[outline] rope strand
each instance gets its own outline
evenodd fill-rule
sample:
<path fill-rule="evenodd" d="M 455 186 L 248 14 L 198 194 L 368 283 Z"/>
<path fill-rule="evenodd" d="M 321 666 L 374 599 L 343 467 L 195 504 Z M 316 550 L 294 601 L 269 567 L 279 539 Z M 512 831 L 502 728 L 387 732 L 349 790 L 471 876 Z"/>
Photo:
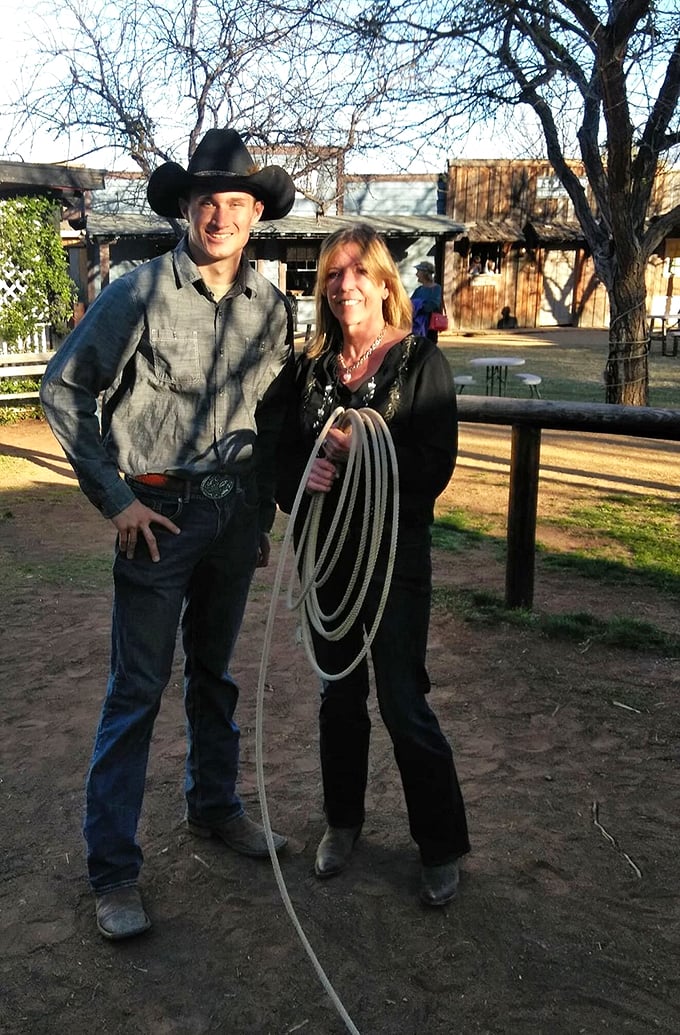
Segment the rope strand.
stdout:
<path fill-rule="evenodd" d="M 256 711 L 256 777 L 264 830 L 275 877 L 285 909 L 321 983 L 351 1035 L 360 1035 L 323 969 L 299 921 L 287 890 L 274 845 L 265 787 L 263 756 L 264 691 L 276 611 L 296 518 L 312 466 L 329 429 L 340 419 L 351 426 L 350 452 L 338 503 L 331 524 L 334 538 L 342 517 L 346 515 L 336 547 L 327 563 L 331 539 L 330 533 L 317 561 L 312 560 L 316 554 L 320 516 L 327 494 L 319 493 L 312 499 L 295 556 L 287 602 L 290 609 L 299 608 L 304 602 L 303 640 L 310 661 L 317 672 L 326 679 L 338 679 L 351 672 L 367 653 L 382 616 L 392 576 L 398 529 L 398 476 L 396 455 L 390 434 L 381 415 L 367 407 L 359 411 L 336 408 L 318 435 L 299 485 L 288 522 L 274 579 L 258 680 Z M 364 519 L 361 532 L 362 548 L 349 579 L 352 586 L 356 584 L 366 550 L 368 554 L 359 597 L 363 602 L 375 564 L 386 517 L 390 511 L 389 486 L 393 488 L 391 503 L 392 531 L 384 586 L 376 617 L 358 657 L 341 673 L 328 675 L 321 672 L 313 655 L 310 623 L 324 636 L 322 616 L 316 600 L 316 588 L 329 578 L 340 557 L 350 515 L 355 505 L 363 475 L 366 484 L 364 496 Z M 358 612 L 356 602 L 347 617 L 336 626 L 333 635 L 340 639 L 347 622 L 356 620 Z M 291 585 L 299 566 L 302 570 L 300 592 L 297 598 L 292 595 Z M 370 502 L 375 506 L 375 515 L 370 522 Z M 323 617 L 333 620 L 339 616 L 340 608 L 332 615 Z M 343 608 L 349 597 L 349 589 L 343 599 Z M 375 488 L 371 467 L 375 470 Z"/>

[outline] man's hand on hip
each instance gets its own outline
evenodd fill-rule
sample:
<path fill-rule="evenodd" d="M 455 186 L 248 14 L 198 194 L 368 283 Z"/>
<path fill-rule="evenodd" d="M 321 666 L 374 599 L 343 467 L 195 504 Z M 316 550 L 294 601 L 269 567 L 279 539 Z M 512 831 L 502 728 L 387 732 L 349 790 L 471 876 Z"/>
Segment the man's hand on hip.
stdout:
<path fill-rule="evenodd" d="M 139 500 L 135 500 L 132 504 L 110 519 L 118 532 L 119 549 L 128 559 L 132 560 L 140 534 L 146 542 L 152 561 L 156 562 L 160 560 L 160 554 L 156 539 L 151 530 L 152 523 L 161 525 L 174 534 L 179 534 L 181 530 L 169 519 L 143 504 Z"/>

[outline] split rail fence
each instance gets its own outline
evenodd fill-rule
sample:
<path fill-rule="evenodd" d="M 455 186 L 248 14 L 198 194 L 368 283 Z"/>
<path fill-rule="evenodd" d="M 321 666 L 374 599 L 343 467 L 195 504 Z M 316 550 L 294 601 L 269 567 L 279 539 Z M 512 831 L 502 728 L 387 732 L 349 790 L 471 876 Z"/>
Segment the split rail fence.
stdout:
<path fill-rule="evenodd" d="M 508 508 L 505 601 L 507 607 L 532 609 L 535 576 L 536 526 L 540 465 L 541 434 L 543 429 L 565 430 L 673 441 L 680 441 L 680 410 L 646 408 L 620 405 L 466 396 L 457 396 L 458 414 L 461 422 L 510 426 L 512 430 L 510 479 Z"/>

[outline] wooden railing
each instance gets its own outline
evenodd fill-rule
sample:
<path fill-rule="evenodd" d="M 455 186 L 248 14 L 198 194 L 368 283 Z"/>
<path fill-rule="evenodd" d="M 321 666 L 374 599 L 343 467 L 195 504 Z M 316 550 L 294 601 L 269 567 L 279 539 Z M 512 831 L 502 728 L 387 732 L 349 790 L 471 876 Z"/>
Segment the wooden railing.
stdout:
<path fill-rule="evenodd" d="M 16 344 L 10 345 L 3 340 L 0 340 L 0 355 L 10 355 L 14 353 L 18 355 L 38 353 L 52 351 L 52 338 L 53 332 L 50 324 L 39 324 L 31 334 L 25 338 L 19 340 Z"/>
<path fill-rule="evenodd" d="M 680 410 L 658 409 L 608 404 L 578 403 L 469 396 L 457 396 L 458 414 L 461 422 L 512 426 L 510 479 L 507 530 L 507 548 L 505 602 L 509 608 L 531 608 L 533 603 L 535 564 L 535 548 L 541 433 L 543 429 L 567 430 L 675 441 L 680 440 Z"/>
<path fill-rule="evenodd" d="M 47 364 L 55 352 L 50 350 L 45 352 L 28 352 L 5 354 L 0 354 L 0 381 L 10 381 L 27 379 L 40 381 L 46 369 Z M 0 392 L 0 406 L 22 405 L 39 401 L 39 390 L 34 390 L 13 392 Z"/>

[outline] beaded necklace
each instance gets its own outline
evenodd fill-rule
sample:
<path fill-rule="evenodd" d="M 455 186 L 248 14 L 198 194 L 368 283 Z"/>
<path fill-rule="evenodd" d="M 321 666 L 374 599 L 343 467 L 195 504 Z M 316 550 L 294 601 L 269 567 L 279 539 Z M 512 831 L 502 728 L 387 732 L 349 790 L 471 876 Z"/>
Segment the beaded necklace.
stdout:
<path fill-rule="evenodd" d="M 342 352 L 338 353 L 338 360 L 343 369 L 341 376 L 341 380 L 345 383 L 349 382 L 353 373 L 366 362 L 375 349 L 379 347 L 385 335 L 388 326 L 385 323 L 380 333 L 370 346 L 355 362 L 348 366 L 342 356 Z"/>

